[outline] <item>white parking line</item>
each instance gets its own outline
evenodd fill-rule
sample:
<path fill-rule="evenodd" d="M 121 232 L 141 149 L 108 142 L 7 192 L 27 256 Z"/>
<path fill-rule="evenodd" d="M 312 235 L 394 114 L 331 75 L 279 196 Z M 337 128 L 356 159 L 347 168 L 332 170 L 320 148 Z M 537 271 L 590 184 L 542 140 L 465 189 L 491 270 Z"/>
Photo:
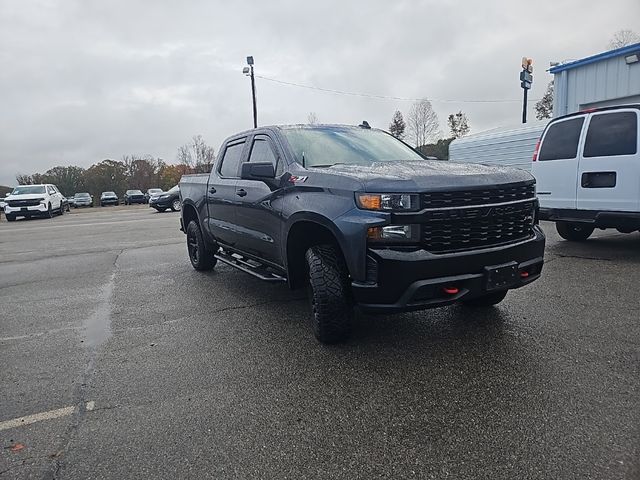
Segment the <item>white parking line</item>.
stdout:
<path fill-rule="evenodd" d="M 53 419 L 71 415 L 76 410 L 76 406 L 69 406 L 63 408 L 21 417 L 0 422 L 0 431 L 27 425 L 41 421 Z M 90 401 L 86 403 L 86 410 L 89 411 L 94 410 L 95 406 L 95 401 Z"/>

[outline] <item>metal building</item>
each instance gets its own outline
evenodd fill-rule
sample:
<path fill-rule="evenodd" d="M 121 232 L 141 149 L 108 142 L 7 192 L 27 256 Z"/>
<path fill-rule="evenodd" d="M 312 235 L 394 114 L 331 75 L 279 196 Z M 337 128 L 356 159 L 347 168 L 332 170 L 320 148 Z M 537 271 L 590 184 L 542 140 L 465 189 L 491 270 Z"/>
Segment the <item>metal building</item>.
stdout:
<path fill-rule="evenodd" d="M 544 121 L 497 128 L 466 136 L 455 140 L 449 145 L 449 160 L 452 161 L 516 167 L 530 171 L 532 159 L 536 144 L 548 122 Z"/>
<path fill-rule="evenodd" d="M 590 108 L 633 103 L 640 103 L 640 43 L 638 43 L 568 63 L 555 66 L 549 70 L 554 76 L 554 95 L 553 116 L 555 117 Z"/>

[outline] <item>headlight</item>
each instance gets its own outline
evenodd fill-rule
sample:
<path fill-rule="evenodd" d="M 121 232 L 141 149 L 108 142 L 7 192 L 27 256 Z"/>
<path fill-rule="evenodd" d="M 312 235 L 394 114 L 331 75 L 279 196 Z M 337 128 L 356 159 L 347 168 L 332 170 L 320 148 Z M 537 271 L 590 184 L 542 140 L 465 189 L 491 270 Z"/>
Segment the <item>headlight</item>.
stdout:
<path fill-rule="evenodd" d="M 368 210 L 395 211 L 410 211 L 417 210 L 419 207 L 418 195 L 414 194 L 392 194 L 384 193 L 380 194 L 364 193 L 356 193 L 356 201 L 359 208 Z"/>
<path fill-rule="evenodd" d="M 420 239 L 420 225 L 411 224 L 409 225 L 388 225 L 368 228 L 367 233 L 367 238 L 370 243 L 387 243 L 391 244 L 398 243 L 404 244 L 409 243 L 418 243 Z"/>
<path fill-rule="evenodd" d="M 169 195 L 161 195 L 161 196 L 157 198 L 161 199 L 167 199 L 171 196 Z"/>

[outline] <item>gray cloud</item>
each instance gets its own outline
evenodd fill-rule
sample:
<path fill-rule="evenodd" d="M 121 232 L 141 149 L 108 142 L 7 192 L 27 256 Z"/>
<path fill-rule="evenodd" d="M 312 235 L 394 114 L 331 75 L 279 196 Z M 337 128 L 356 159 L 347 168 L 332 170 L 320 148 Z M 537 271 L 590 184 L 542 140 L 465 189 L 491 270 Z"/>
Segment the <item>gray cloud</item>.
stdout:
<path fill-rule="evenodd" d="M 240 72 L 247 54 L 256 56 L 256 72 L 265 77 L 335 89 L 412 98 L 423 97 L 441 100 L 518 99 L 522 96 L 517 78 L 522 55 L 534 57 L 536 68 L 532 98 L 540 97 L 551 77 L 544 70 L 550 61 L 582 57 L 604 50 L 611 35 L 620 28 L 633 28 L 629 20 L 640 18 L 640 4 L 635 0 L 612 0 L 608 9 L 595 9 L 578 0 L 560 0 L 525 3 L 491 0 L 480 2 L 436 1 L 301 2 L 274 0 L 269 2 L 157 1 L 38 1 L 0 2 L 0 184 L 13 184 L 15 174 L 43 171 L 56 165 L 88 165 L 105 158 L 117 158 L 130 153 L 148 153 L 173 161 L 177 147 L 198 133 L 216 147 L 229 134 L 251 126 L 251 107 L 248 80 Z M 386 128 L 395 108 L 407 113 L 411 102 L 343 96 L 258 80 L 259 119 L 261 123 L 302 123 L 313 110 L 321 122 L 356 123 L 366 118 L 372 125 Z M 473 132 L 519 120 L 519 102 L 482 104 L 433 101 L 444 131 L 446 116 L 462 108 L 469 115 Z"/>

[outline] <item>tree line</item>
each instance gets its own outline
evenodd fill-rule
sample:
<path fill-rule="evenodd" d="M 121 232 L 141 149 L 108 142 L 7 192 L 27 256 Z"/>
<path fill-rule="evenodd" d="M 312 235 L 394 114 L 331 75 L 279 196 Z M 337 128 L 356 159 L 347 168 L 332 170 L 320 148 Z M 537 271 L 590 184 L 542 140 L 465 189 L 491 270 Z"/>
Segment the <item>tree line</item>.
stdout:
<path fill-rule="evenodd" d="M 211 171 L 215 158 L 215 151 L 199 135 L 193 137 L 190 142 L 178 148 L 176 163 L 170 164 L 151 155 L 124 155 L 121 160 L 105 159 L 87 168 L 76 166 L 56 166 L 43 173 L 19 174 L 15 178 L 19 185 L 47 183 L 56 185 L 66 197 L 79 192 L 89 192 L 95 197 L 106 191 L 113 191 L 121 197 L 127 189 L 138 189 L 144 191 L 150 188 L 161 188 L 166 191 L 178 183 L 182 175 L 196 173 L 207 173 Z"/>
<path fill-rule="evenodd" d="M 440 128 L 438 117 L 428 99 L 417 100 L 411 107 L 406 122 L 400 109 L 395 111 L 388 128 L 389 132 L 398 139 L 405 140 L 413 144 L 415 148 L 425 155 L 435 157 L 442 160 L 449 160 L 449 145 L 454 139 L 463 137 L 471 131 L 468 119 L 465 113 L 461 111 L 448 115 L 447 124 L 449 131 L 447 135 L 443 134 Z"/>

